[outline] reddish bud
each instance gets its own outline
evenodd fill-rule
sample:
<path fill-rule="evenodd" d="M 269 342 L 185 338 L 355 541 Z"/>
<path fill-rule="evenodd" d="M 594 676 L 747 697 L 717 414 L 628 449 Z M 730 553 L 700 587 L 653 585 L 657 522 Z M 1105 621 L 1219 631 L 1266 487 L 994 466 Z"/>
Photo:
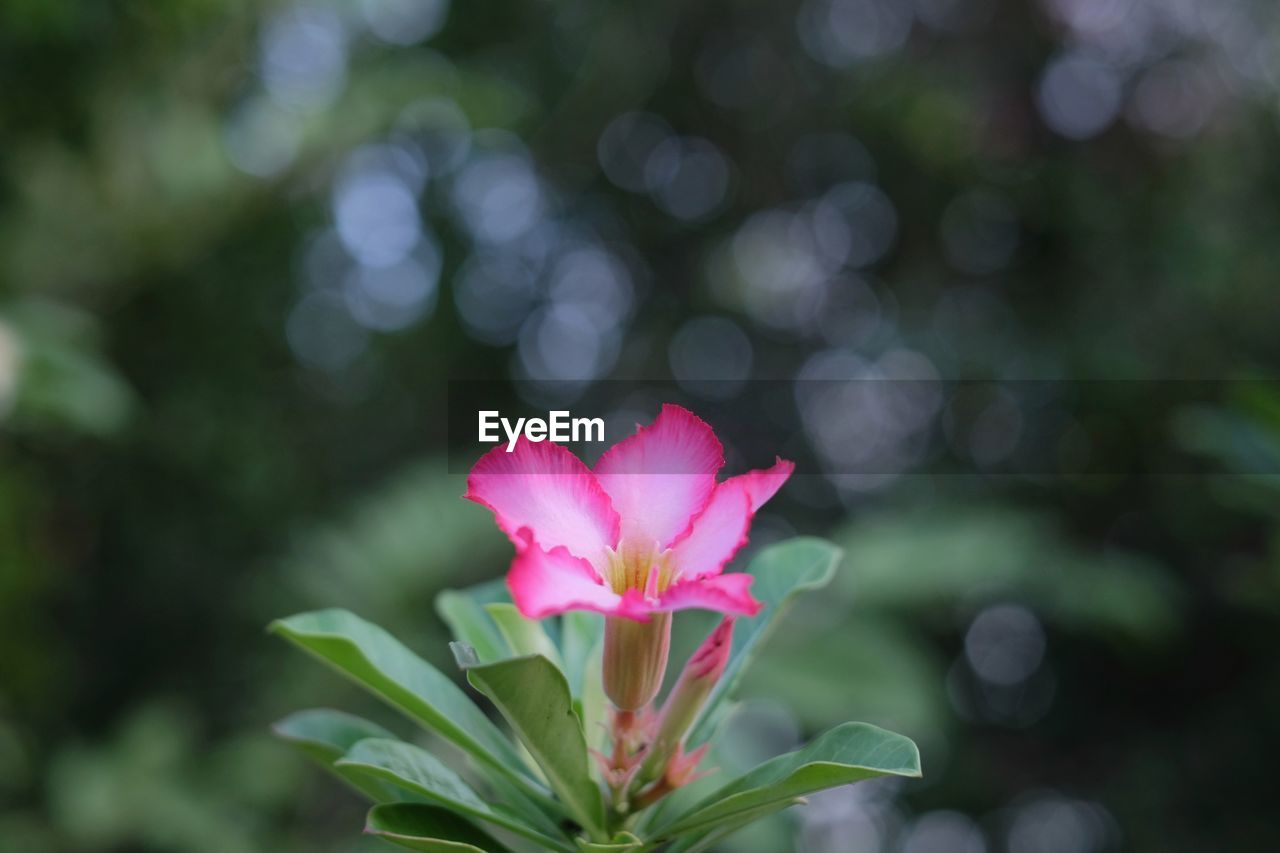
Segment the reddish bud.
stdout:
<path fill-rule="evenodd" d="M 710 694 L 726 668 L 732 647 L 733 620 L 727 617 L 707 638 L 689 659 L 679 679 L 669 694 L 659 715 L 656 733 L 647 753 L 639 777 L 643 783 L 669 772 L 668 762 L 683 756 L 682 743 Z M 687 757 L 702 754 L 696 750 Z"/>

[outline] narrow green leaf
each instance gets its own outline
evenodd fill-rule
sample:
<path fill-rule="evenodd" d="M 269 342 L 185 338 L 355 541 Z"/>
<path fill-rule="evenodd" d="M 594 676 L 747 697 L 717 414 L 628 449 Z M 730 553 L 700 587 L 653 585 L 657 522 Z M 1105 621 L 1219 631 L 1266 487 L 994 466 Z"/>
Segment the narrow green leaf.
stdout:
<path fill-rule="evenodd" d="M 373 807 L 367 814 L 365 833 L 409 849 L 431 853 L 472 853 L 505 853 L 508 849 L 461 817 L 442 808 L 414 803 L 388 803 Z"/>
<path fill-rule="evenodd" d="M 499 602 L 484 605 L 484 610 L 492 620 L 510 648 L 516 656 L 542 655 L 550 660 L 563 671 L 563 666 L 559 651 L 539 621 L 528 619 L 521 615 L 514 604 Z M 481 661 L 485 660 L 481 654 Z"/>
<path fill-rule="evenodd" d="M 276 736 L 287 742 L 375 802 L 390 802 L 404 797 L 398 795 L 395 788 L 380 781 L 366 778 L 353 778 L 343 773 L 333 765 L 353 746 L 365 738 L 379 738 L 394 739 L 394 735 L 379 725 L 354 715 L 332 709 L 311 709 L 295 713 L 275 723 L 272 728 Z"/>
<path fill-rule="evenodd" d="M 491 700 L 538 763 L 556 793 L 572 815 L 595 841 L 605 840 L 603 806 L 600 790 L 589 774 L 588 754 L 581 721 L 574 711 L 567 683 L 563 674 L 552 662 L 541 656 L 530 656 L 472 667 L 467 670 L 469 682 Z"/>
<path fill-rule="evenodd" d="M 758 647 L 778 620 L 790 599 L 799 592 L 822 588 L 830 582 L 842 553 L 840 549 L 825 540 L 813 537 L 798 537 L 765 548 L 751 562 L 746 571 L 755 577 L 750 592 L 765 606 L 755 617 L 737 619 L 734 628 L 733 646 L 729 663 L 691 731 L 688 744 L 695 747 L 710 738 L 714 730 L 712 722 L 716 707 L 733 691 Z"/>
<path fill-rule="evenodd" d="M 456 684 L 379 627 L 339 608 L 301 614 L 274 622 L 270 629 L 377 695 L 418 722 L 441 734 L 489 769 L 510 779 L 545 806 L 553 803 L 547 792 L 526 770 L 513 745 Z"/>
<path fill-rule="evenodd" d="M 569 849 L 567 844 L 529 825 L 505 809 L 489 805 L 455 772 L 430 753 L 416 746 L 401 741 L 380 739 L 368 739 L 359 742 L 334 766 L 342 772 L 367 776 L 397 785 L 457 813 L 502 827 L 552 849 L 562 850 Z"/>
<path fill-rule="evenodd" d="M 604 619 L 602 615 L 587 611 L 569 611 L 561 617 L 560 635 L 563 670 L 569 683 L 571 693 L 574 697 L 583 698 L 585 693 L 584 679 L 590 672 L 591 657 L 603 643 Z"/>
<path fill-rule="evenodd" d="M 830 730 L 801 749 L 768 761 L 715 791 L 683 815 L 655 829 L 654 836 L 661 838 L 704 831 L 726 823 L 734 822 L 748 813 L 767 809 L 771 806 L 788 803 L 813 792 L 870 778 L 888 775 L 916 778 L 921 775 L 918 750 L 910 739 L 865 723 L 847 723 Z"/>
<path fill-rule="evenodd" d="M 605 721 L 607 702 L 603 687 L 602 670 L 604 619 L 600 614 L 587 611 L 570 611 L 561 616 L 560 633 L 560 646 L 564 672 L 579 715 L 583 721 L 584 733 L 588 746 L 593 749 L 602 749 L 606 734 Z M 591 767 L 594 776 L 597 766 L 593 761 Z"/>
<path fill-rule="evenodd" d="M 480 659 L 486 662 L 496 661 L 511 656 L 511 652 L 497 627 L 474 595 L 467 591 L 446 590 L 438 595 L 435 601 L 436 611 L 449 628 L 455 640 L 466 643 L 475 649 Z"/>
<path fill-rule="evenodd" d="M 606 718 L 608 703 L 603 684 L 603 644 L 602 639 L 595 647 L 587 659 L 583 676 L 581 692 L 578 701 L 582 710 L 581 716 L 585 739 L 589 748 L 599 750 L 603 749 L 607 733 L 607 722 Z M 590 762 L 593 772 L 597 767 L 596 762 Z"/>

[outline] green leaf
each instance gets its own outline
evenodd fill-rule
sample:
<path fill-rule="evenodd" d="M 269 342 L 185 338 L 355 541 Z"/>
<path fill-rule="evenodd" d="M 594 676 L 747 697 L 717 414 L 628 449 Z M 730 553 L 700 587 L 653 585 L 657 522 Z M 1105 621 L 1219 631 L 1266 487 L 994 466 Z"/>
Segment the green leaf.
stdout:
<path fill-rule="evenodd" d="M 583 698 L 588 687 L 584 682 L 591 671 L 591 657 L 603 643 L 604 619 L 602 615 L 587 611 L 569 611 L 562 616 L 560 630 L 563 668 L 573 696 Z"/>
<path fill-rule="evenodd" d="M 664 849 L 664 853 L 702 853 L 750 824 L 768 817 L 793 805 L 799 805 L 805 803 L 799 798 L 744 812 L 731 821 L 718 825 L 712 829 L 690 835 L 684 835 Z"/>
<path fill-rule="evenodd" d="M 706 741 L 715 729 L 712 724 L 716 707 L 733 691 L 758 647 L 783 612 L 790 599 L 799 592 L 822 588 L 831 581 L 842 553 L 840 549 L 825 540 L 812 537 L 797 537 L 763 549 L 751 562 L 746 571 L 755 577 L 750 591 L 764 606 L 759 614 L 751 618 L 739 618 L 735 624 L 731 657 L 724 673 L 708 700 L 691 732 L 688 744 L 696 746 Z"/>
<path fill-rule="evenodd" d="M 311 709 L 295 713 L 275 723 L 272 728 L 276 736 L 289 743 L 313 760 L 376 802 L 390 802 L 400 798 L 394 788 L 379 781 L 365 778 L 352 778 L 333 766 L 355 744 L 367 738 L 394 739 L 394 735 L 375 723 L 344 712 L 328 709 Z"/>
<path fill-rule="evenodd" d="M 546 657 L 564 671 L 559 651 L 539 621 L 528 619 L 521 615 L 513 603 L 496 602 L 484 605 L 484 610 L 494 622 L 507 644 L 517 656 L 540 655 Z M 477 652 L 481 660 L 486 660 L 477 648 Z"/>
<path fill-rule="evenodd" d="M 603 642 L 599 642 L 587 659 L 583 676 L 581 693 L 577 701 L 582 711 L 581 716 L 586 743 L 590 748 L 599 750 L 603 749 L 607 733 L 607 716 L 608 702 L 603 685 Z M 596 764 L 592 762 L 592 769 L 596 769 Z"/>
<path fill-rule="evenodd" d="M 644 849 L 645 843 L 631 832 L 620 832 L 609 842 L 590 842 L 580 839 L 576 840 L 578 849 L 584 853 L 614 853 L 618 851 L 626 851 Z"/>
<path fill-rule="evenodd" d="M 481 660 L 489 662 L 503 659 L 510 656 L 511 652 L 497 627 L 473 592 L 446 590 L 437 596 L 435 604 L 438 613 L 449 628 L 454 638 L 473 647 Z"/>
<path fill-rule="evenodd" d="M 606 735 L 605 716 L 608 705 L 603 686 L 602 669 L 604 618 L 599 614 L 587 611 L 570 611 L 561 616 L 560 639 L 563 668 L 582 723 L 588 747 L 602 750 Z M 593 774 L 596 766 L 592 763 Z"/>
<path fill-rule="evenodd" d="M 481 853 L 505 853 L 508 849 L 460 817 L 444 809 L 426 805 L 410 803 L 388 803 L 373 807 L 367 814 L 365 833 L 409 849 L 434 853 L 456 853 L 462 851 Z"/>
<path fill-rule="evenodd" d="M 654 829 L 654 836 L 662 838 L 705 831 L 727 823 L 735 823 L 750 813 L 767 814 L 771 806 L 784 806 L 810 793 L 870 778 L 888 775 L 917 778 L 921 775 L 918 750 L 910 739 L 865 723 L 846 723 L 827 732 L 799 750 L 770 760 L 710 794 L 684 814 Z"/>
<path fill-rule="evenodd" d="M 605 840 L 603 805 L 600 790 L 589 774 L 588 754 L 581 720 L 574 711 L 567 683 L 563 674 L 552 662 L 541 656 L 530 656 L 471 667 L 467 670 L 469 682 L 492 701 L 542 769 L 553 789 L 571 814 L 596 842 Z"/>
<path fill-rule="evenodd" d="M 394 735 L 380 725 L 351 714 L 336 710 L 319 708 L 296 712 L 273 724 L 272 729 L 276 736 L 290 743 L 306 754 L 322 764 L 328 765 L 339 759 L 356 743 L 367 738 L 394 739 Z"/>
<path fill-rule="evenodd" d="M 344 773 L 369 777 L 391 783 L 421 796 L 452 811 L 502 827 L 552 849 L 568 850 L 567 844 L 529 825 L 505 809 L 490 806 L 456 773 L 428 752 L 416 746 L 401 741 L 380 739 L 368 739 L 359 742 L 334 766 Z"/>
<path fill-rule="evenodd" d="M 511 743 L 458 686 L 379 627 L 339 608 L 301 614 L 274 622 L 269 628 L 388 702 L 417 721 L 441 734 L 486 767 L 508 778 L 544 805 L 553 803 L 541 785 L 529 774 Z"/>

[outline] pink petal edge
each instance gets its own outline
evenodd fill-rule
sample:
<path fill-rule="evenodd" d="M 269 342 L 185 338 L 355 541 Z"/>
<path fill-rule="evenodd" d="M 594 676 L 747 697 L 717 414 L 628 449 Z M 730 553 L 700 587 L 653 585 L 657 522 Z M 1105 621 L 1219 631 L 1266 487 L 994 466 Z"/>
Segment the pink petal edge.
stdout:
<path fill-rule="evenodd" d="M 667 589 L 653 609 L 662 612 L 696 608 L 710 610 L 726 614 L 756 616 L 764 606 L 750 594 L 749 588 L 755 577 L 744 573 L 730 573 L 694 580 L 678 582 Z"/>
<path fill-rule="evenodd" d="M 585 464 L 567 449 L 549 442 L 532 442 L 521 438 L 509 454 L 502 445 L 489 451 L 473 466 L 467 481 L 468 489 L 464 497 L 492 510 L 500 528 L 520 547 L 519 530 L 528 528 L 537 542 L 547 548 L 562 546 L 578 557 L 597 559 L 618 541 L 620 523 L 607 495 Z"/>
<path fill-rule="evenodd" d="M 619 442 L 601 456 L 594 469 L 597 480 L 609 496 L 622 521 L 622 535 L 639 537 L 656 542 L 659 548 L 665 548 L 689 527 L 691 522 L 705 507 L 715 487 L 715 476 L 724 464 L 723 447 L 708 424 L 686 409 L 673 404 L 665 404 L 651 425 L 638 428 L 635 434 Z"/>
<path fill-rule="evenodd" d="M 747 542 L 751 518 L 751 502 L 743 484 L 727 481 L 718 485 L 706 507 L 671 548 L 671 555 L 678 577 L 687 580 L 718 575 L 733 556 Z"/>
<path fill-rule="evenodd" d="M 719 484 L 706 507 L 693 522 L 690 527 L 672 546 L 673 556 L 680 578 L 693 579 L 718 575 L 748 539 L 750 524 L 755 512 L 779 490 L 794 470 L 794 463 L 777 457 L 774 465 L 767 469 L 756 470 L 730 478 Z"/>
<path fill-rule="evenodd" d="M 795 466 L 793 462 L 775 456 L 775 462 L 770 468 L 753 470 L 727 479 L 725 483 L 741 483 L 745 488 L 751 500 L 751 510 L 753 514 L 776 494 L 794 471 Z"/>
<path fill-rule="evenodd" d="M 631 590 L 620 596 L 604 584 L 588 561 L 574 556 L 562 545 L 546 551 L 530 538 L 519 548 L 507 576 L 508 587 L 517 608 L 525 618 L 539 619 L 572 610 L 588 610 L 611 616 L 617 616 L 647 622 L 651 609 L 637 591 Z M 522 528 L 517 536 L 531 535 L 527 529 Z"/>

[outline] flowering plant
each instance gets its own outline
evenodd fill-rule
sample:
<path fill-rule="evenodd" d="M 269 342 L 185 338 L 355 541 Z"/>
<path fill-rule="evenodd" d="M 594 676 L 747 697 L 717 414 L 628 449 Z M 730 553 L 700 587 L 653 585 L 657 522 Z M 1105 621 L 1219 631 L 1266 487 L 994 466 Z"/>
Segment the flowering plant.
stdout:
<path fill-rule="evenodd" d="M 711 428 L 683 408 L 665 405 L 654 423 L 609 449 L 591 470 L 566 449 L 550 443 L 522 442 L 487 453 L 470 472 L 466 497 L 490 509 L 516 548 L 505 591 L 492 585 L 440 595 L 436 607 L 455 635 L 453 654 L 471 686 L 489 699 L 515 738 L 501 731 L 460 688 L 381 629 L 342 609 L 306 613 L 275 622 L 271 629 L 363 686 L 453 746 L 448 762 L 366 720 L 324 708 L 296 713 L 277 724 L 275 731 L 373 800 L 365 831 L 414 850 L 700 851 L 751 822 L 803 801 L 808 793 L 877 776 L 920 776 L 918 751 L 910 739 L 866 724 L 846 723 L 733 779 L 717 779 L 708 757 L 733 751 L 720 735 L 729 695 L 756 648 L 793 594 L 827 584 L 840 557 L 837 548 L 819 539 L 799 538 L 762 550 L 744 573 L 724 570 L 747 539 L 753 514 L 782 487 L 794 467 L 787 461 L 717 482 L 723 451 Z M 685 664 L 660 704 L 655 705 L 667 668 L 672 612 L 692 608 L 715 611 L 725 616 Z"/>

